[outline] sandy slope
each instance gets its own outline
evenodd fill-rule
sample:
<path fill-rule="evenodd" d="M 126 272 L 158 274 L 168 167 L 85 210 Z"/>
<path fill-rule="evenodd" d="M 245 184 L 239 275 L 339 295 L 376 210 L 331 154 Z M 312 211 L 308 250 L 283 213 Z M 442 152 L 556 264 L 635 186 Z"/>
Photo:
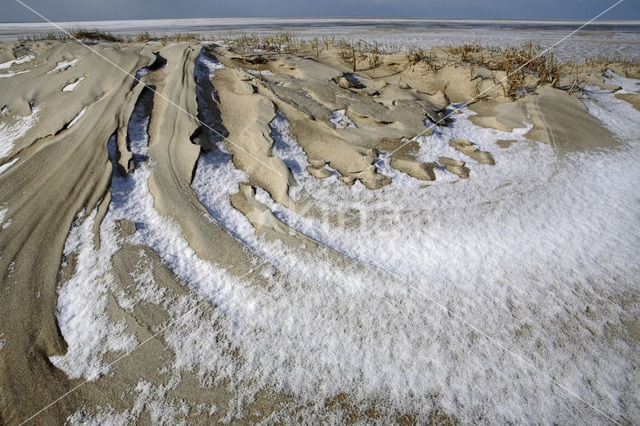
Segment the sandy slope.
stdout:
<path fill-rule="evenodd" d="M 286 54 L 244 55 L 220 46 L 180 45 L 96 45 L 91 48 L 130 74 L 150 65 L 138 83 L 82 46 L 73 43 L 39 42 L 1 45 L 2 61 L 34 56 L 8 68 L 15 75 L 0 79 L 2 165 L 17 160 L 0 174 L 0 206 L 5 209 L 0 237 L 3 307 L 0 311 L 0 421 L 17 424 L 86 379 L 92 380 L 33 420 L 37 423 L 59 423 L 68 418 L 114 422 L 238 419 L 250 421 L 283 419 L 421 421 L 508 421 L 545 411 L 544 421 L 580 419 L 585 408 L 554 387 L 553 402 L 545 401 L 535 371 L 524 374 L 522 387 L 503 386 L 498 372 L 504 369 L 512 380 L 520 374 L 506 354 L 483 362 L 472 358 L 474 350 L 458 352 L 468 377 L 444 361 L 439 369 L 451 386 L 427 388 L 413 382 L 426 365 L 403 350 L 385 359 L 396 348 L 441 348 L 445 360 L 457 353 L 450 340 L 469 337 L 463 321 L 442 330 L 451 314 L 429 312 L 423 323 L 424 305 L 414 304 L 403 282 L 414 273 L 376 268 L 376 263 L 392 265 L 393 257 L 341 237 L 365 222 L 360 215 L 349 219 L 348 204 L 336 203 L 327 220 L 337 228 L 336 239 L 311 222 L 325 214 L 332 197 L 373 204 L 382 199 L 394 204 L 393 191 L 424 189 L 437 182 L 485 181 L 495 167 L 510 171 L 510 158 L 519 166 L 517 154 L 500 154 L 475 128 L 451 138 L 447 129 L 477 124 L 496 137 L 519 139 L 508 151 L 542 142 L 540 161 L 557 156 L 628 147 L 577 97 L 547 86 L 512 103 L 487 79 L 470 81 L 468 68 L 451 66 L 437 72 L 403 67 L 401 55 L 385 57 L 381 67 L 352 76 L 332 50 L 318 57 Z M 615 338 L 620 358 L 610 354 L 620 374 L 638 362 L 621 348 L 638 348 L 637 293 L 630 292 L 627 274 L 611 294 L 596 285 L 596 295 L 615 299 L 615 314 L 624 319 L 596 343 Z M 639 412 L 633 384 L 620 385 L 622 402 L 613 410 L 602 406 L 612 398 L 595 385 L 584 392 L 611 417 L 632 422 Z M 517 345 L 555 344 L 539 324 L 528 325 L 515 334 Z M 465 222 L 443 203 L 442 211 L 424 214 L 423 226 L 436 234 L 447 220 Z M 478 115 L 452 114 L 480 88 L 489 95 L 470 107 Z M 456 383 L 478 381 L 496 385 L 496 394 L 458 387 Z M 452 257 L 464 255 L 466 244 L 444 236 Z M 569 323 L 576 307 L 589 299 L 566 295 Z M 581 333 L 568 337 L 569 353 L 581 353 Z M 619 245 L 624 260 L 637 240 L 634 233 Z M 142 341 L 144 345 L 109 369 L 107 364 Z M 295 348 L 306 357 L 327 351 L 327 358 L 297 360 Z M 446 127 L 432 123 L 449 114 L 458 120 Z M 67 310 L 68 297 L 79 304 L 77 319 Z M 498 321 L 489 308 L 476 315 L 486 321 Z M 385 370 L 381 374 L 390 384 L 376 382 L 369 370 Z M 361 300 L 370 286 L 384 296 Z M 637 94 L 619 94 L 637 108 Z M 314 286 L 340 289 L 328 297 Z M 83 324 L 84 332 L 77 337 L 69 324 Z M 325 336 L 311 327 L 326 320 Z M 351 323 L 359 304 L 368 311 Z M 407 362 L 406 377 L 391 368 L 397 360 L 400 371 Z M 418 195 L 396 198 L 399 207 Z M 557 381 L 575 377 L 560 369 Z M 218 187 L 223 198 L 205 198 Z M 472 305 L 450 305 L 465 314 Z M 349 333 L 371 327 L 374 335 Z M 514 393 L 514 410 L 505 401 Z M 336 385 L 322 383 L 322 378 L 335 379 Z M 368 349 L 384 349 L 367 358 Z M 529 381 L 536 394 L 525 394 Z M 603 310 L 604 323 L 614 313 Z M 530 302 L 539 308 L 545 297 Z M 479 215 L 486 207 L 473 205 Z M 480 294 L 495 292 L 488 286 Z"/>

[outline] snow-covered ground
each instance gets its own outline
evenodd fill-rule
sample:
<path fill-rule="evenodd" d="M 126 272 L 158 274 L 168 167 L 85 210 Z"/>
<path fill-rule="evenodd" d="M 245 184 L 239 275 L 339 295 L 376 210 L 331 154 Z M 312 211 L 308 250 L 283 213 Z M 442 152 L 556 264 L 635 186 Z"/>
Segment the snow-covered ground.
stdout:
<path fill-rule="evenodd" d="M 290 134 L 287 120 L 280 112 L 271 124 L 275 152 L 290 168 L 298 184 L 291 196 L 301 202 L 310 202 L 320 212 L 306 218 L 277 204 L 260 188 L 257 196 L 286 224 L 369 268 L 334 270 L 327 259 L 309 257 L 257 237 L 247 219 L 230 205 L 229 198 L 248 177 L 234 166 L 224 149 L 201 155 L 192 186 L 211 217 L 264 260 L 284 272 L 284 278 L 266 274 L 269 286 L 251 287 L 195 255 L 176 223 L 157 214 L 146 182 L 154 162 L 142 161 L 128 179 L 113 174 L 112 203 L 101 227 L 102 246 L 96 250 L 91 233 L 96 211 L 78 217 L 64 251 L 79 254 L 76 275 L 60 289 L 59 326 L 69 346 L 68 354 L 51 360 L 71 376 L 93 379 L 109 370 L 101 358 L 106 351 L 129 351 L 137 342 L 120 324 L 109 323 L 103 307 L 111 282 L 107 264 L 121 243 L 112 237 L 116 218 L 136 221 L 138 230 L 129 241 L 150 246 L 193 291 L 216 305 L 216 317 L 206 320 L 178 303 L 169 309 L 186 317 L 163 334 L 176 359 L 173 368 L 197 371 L 204 381 L 227 379 L 238 403 L 261 387 L 269 385 L 313 404 L 299 414 L 318 417 L 324 398 L 345 391 L 357 399 L 376 399 L 426 416 L 435 404 L 465 421 L 601 423 L 624 412 L 628 418 L 640 418 L 637 385 L 640 381 L 638 347 L 614 335 L 609 324 L 620 324 L 639 309 L 634 301 L 625 313 L 619 300 L 637 292 L 640 240 L 639 218 L 640 146 L 639 112 L 604 91 L 588 90 L 586 103 L 591 113 L 608 123 L 622 143 L 620 148 L 558 155 L 549 146 L 525 139 L 527 126 L 510 133 L 476 127 L 468 118 L 473 113 L 464 107 L 451 125 L 420 139 L 420 158 L 429 162 L 439 155 L 459 156 L 444 143 L 451 137 L 466 138 L 494 155 L 497 166 L 472 163 L 472 178 L 462 181 L 440 169 L 429 186 L 391 168 L 387 161 L 381 161 L 378 170 L 393 177 L 393 185 L 371 192 L 358 183 L 349 188 L 333 177 L 318 181 L 306 172 L 307 157 Z M 149 118 L 134 113 L 131 148 L 136 158 L 146 159 L 146 126 Z M 99 420 L 135 419 L 135 408 L 128 412 L 103 411 Z M 241 362 L 213 344 L 220 335 L 229 339 Z M 215 72 L 219 65 L 200 58 L 197 72 Z M 151 294 L 145 286 L 155 285 L 141 272 L 141 299 Z M 138 383 L 139 399 L 151 398 L 149 383 Z M 516 140 L 508 149 L 497 146 L 499 139 Z M 635 90 L 634 83 L 614 77 L 629 90 Z M 120 300 L 130 310 L 136 300 Z M 155 399 L 167 389 L 154 387 Z M 239 413 L 228 410 L 228 420 Z"/>

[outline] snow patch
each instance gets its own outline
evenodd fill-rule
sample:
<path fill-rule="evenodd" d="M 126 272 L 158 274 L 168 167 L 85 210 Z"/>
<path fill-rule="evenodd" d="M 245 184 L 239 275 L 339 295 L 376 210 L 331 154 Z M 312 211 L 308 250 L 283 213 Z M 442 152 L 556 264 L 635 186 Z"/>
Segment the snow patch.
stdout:
<path fill-rule="evenodd" d="M 66 354 L 61 356 L 51 356 L 50 360 L 57 367 L 63 370 L 71 379 L 83 378 L 92 381 L 109 372 L 111 367 L 102 363 L 103 356 L 108 352 L 129 351 L 135 348 L 138 342 L 134 336 L 125 332 L 126 325 L 124 320 L 113 324 L 106 313 L 109 293 L 114 290 L 114 280 L 111 270 L 111 256 L 118 248 L 114 221 L 104 221 L 100 229 L 100 249 L 96 248 L 93 241 L 93 231 L 97 213 L 97 209 L 85 218 L 82 212 L 76 220 L 67 238 L 64 249 L 64 256 L 76 255 L 75 273 L 71 279 L 62 286 L 58 294 L 57 315 L 59 328 L 68 346 Z"/>
<path fill-rule="evenodd" d="M 352 128 L 356 127 L 354 123 L 349 119 L 346 113 L 346 109 L 337 110 L 332 112 L 333 118 L 329 121 L 334 124 L 337 129 Z"/>
<path fill-rule="evenodd" d="M 62 61 L 57 63 L 56 67 L 55 67 L 51 70 L 46 73 L 49 74 L 59 71 L 63 71 L 75 66 L 78 62 L 78 58 L 70 61 Z"/>
<path fill-rule="evenodd" d="M 17 157 L 16 158 L 2 165 L 0 165 L 0 174 L 4 173 L 7 170 L 12 166 L 19 161 L 19 159 L 21 158 Z"/>
<path fill-rule="evenodd" d="M 86 112 L 88 108 L 86 105 L 67 126 L 67 129 L 72 127 L 73 125 L 79 121 Z"/>
<path fill-rule="evenodd" d="M 40 107 L 34 107 L 31 114 L 27 116 L 14 117 L 14 121 L 11 125 L 4 121 L 0 123 L 0 158 L 6 157 L 11 151 L 16 140 L 25 135 L 30 128 L 35 124 Z"/>
<path fill-rule="evenodd" d="M 20 64 L 28 62 L 29 62 L 36 57 L 32 55 L 28 55 L 6 62 L 0 64 L 0 70 L 7 69 L 11 68 L 14 64 Z"/>
<path fill-rule="evenodd" d="M 246 72 L 253 75 L 260 75 L 258 76 L 265 75 L 273 75 L 273 73 L 269 70 L 260 70 L 246 69 L 242 69 Z"/>
<path fill-rule="evenodd" d="M 604 75 L 605 81 L 610 84 L 619 86 L 623 89 L 615 93 L 636 93 L 640 92 L 640 86 L 638 86 L 638 80 L 630 78 L 623 77 L 611 70 L 607 70 Z"/>
<path fill-rule="evenodd" d="M 85 77 L 80 77 L 74 82 L 70 83 L 63 87 L 62 91 L 65 92 L 70 92 L 74 90 L 80 82 L 81 83 L 84 79 L 85 81 Z"/>
<path fill-rule="evenodd" d="M 10 71 L 7 73 L 0 73 L 0 78 L 5 78 L 12 77 L 16 75 L 27 73 L 30 71 L 28 70 L 24 70 L 22 71 L 14 72 Z"/>

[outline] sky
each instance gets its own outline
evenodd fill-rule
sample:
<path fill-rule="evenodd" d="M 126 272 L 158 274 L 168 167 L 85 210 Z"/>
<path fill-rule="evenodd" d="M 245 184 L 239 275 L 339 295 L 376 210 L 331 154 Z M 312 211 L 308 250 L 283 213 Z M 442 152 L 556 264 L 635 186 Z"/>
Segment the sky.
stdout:
<path fill-rule="evenodd" d="M 64 21 L 181 18 L 269 17 L 414 17 L 437 18 L 486 18 L 509 19 L 566 19 L 589 20 L 618 0 L 267 0 L 91 0 L 20 0 L 53 21 Z M 0 22 L 39 22 L 39 18 L 15 0 L 0 0 Z M 600 19 L 625 19 L 640 20 L 640 0 L 622 0 L 624 1 Z"/>

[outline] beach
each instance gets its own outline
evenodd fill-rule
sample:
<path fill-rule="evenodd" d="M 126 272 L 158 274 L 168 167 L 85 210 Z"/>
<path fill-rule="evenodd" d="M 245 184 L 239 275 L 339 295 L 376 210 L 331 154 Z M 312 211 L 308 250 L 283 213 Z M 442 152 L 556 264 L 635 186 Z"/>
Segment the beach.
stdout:
<path fill-rule="evenodd" d="M 430 22 L 377 22 L 336 33 L 340 22 L 290 23 L 293 33 L 272 32 L 272 21 L 213 31 L 203 23 L 108 23 L 86 27 L 108 32 L 57 38 L 38 36 L 41 27 L 0 27 L 0 253 L 3 305 L 0 315 L 0 423 L 33 424 L 226 423 L 585 423 L 636 423 L 640 417 L 639 227 L 640 75 L 635 24 L 607 24 L 547 52 L 543 49 L 572 23 Z M 513 25 L 538 33 L 541 45 L 526 44 Z M 480 24 L 494 29 L 468 43 Z"/>

